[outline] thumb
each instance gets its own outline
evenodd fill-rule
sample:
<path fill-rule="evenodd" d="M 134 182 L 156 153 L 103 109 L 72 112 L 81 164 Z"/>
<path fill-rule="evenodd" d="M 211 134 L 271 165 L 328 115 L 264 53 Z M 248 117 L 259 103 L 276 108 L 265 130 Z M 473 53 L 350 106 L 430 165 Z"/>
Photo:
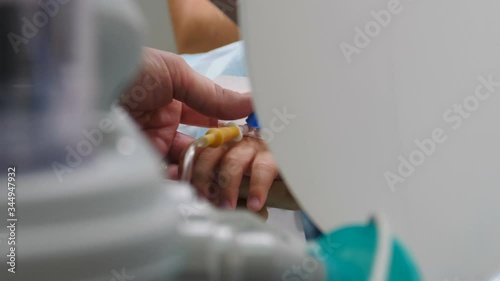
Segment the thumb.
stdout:
<path fill-rule="evenodd" d="M 145 48 L 145 54 L 140 72 L 136 80 L 130 90 L 123 96 L 122 101 L 125 107 L 132 111 L 143 111 L 152 110 L 170 103 L 174 99 L 181 101 L 196 111 L 210 117 L 220 119 L 229 120 L 242 118 L 248 116 L 252 111 L 252 103 L 250 94 L 241 94 L 221 87 L 209 79 L 196 72 L 180 57 L 171 53 L 149 48 Z"/>

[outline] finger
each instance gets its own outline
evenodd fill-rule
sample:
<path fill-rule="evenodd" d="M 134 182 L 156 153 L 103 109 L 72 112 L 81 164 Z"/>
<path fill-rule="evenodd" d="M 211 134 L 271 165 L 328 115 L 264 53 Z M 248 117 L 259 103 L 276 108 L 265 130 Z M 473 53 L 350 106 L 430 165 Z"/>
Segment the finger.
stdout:
<path fill-rule="evenodd" d="M 223 158 L 221 162 L 220 169 L 218 175 L 218 184 L 222 187 L 218 202 L 222 203 L 222 207 L 232 209 L 236 207 L 238 197 L 239 189 L 244 172 L 249 168 L 257 153 L 257 150 L 252 146 L 241 145 L 243 146 L 236 146 L 229 150 Z"/>
<path fill-rule="evenodd" d="M 221 188 L 219 187 L 217 183 L 213 182 L 209 185 L 207 192 L 207 194 L 202 194 L 202 196 L 207 197 L 210 202 L 215 206 L 219 206 L 219 193 Z"/>
<path fill-rule="evenodd" d="M 173 100 L 173 84 L 171 71 L 175 68 L 175 60 L 183 60 L 174 54 L 151 48 L 143 48 L 144 53 L 140 69 L 128 91 L 121 97 L 121 103 L 129 112 L 138 111 L 149 111 L 168 104 Z"/>
<path fill-rule="evenodd" d="M 284 181 L 281 180 L 279 176 L 275 178 L 269 190 L 268 195 L 266 199 L 265 206 L 273 208 L 288 210 L 301 210 L 300 206 L 288 189 Z M 244 176 L 241 183 L 239 191 L 239 200 L 244 199 L 246 203 L 248 199 L 250 187 L 250 179 L 248 176 Z"/>
<path fill-rule="evenodd" d="M 213 127 L 218 127 L 219 125 L 219 119 L 215 118 L 208 117 L 194 110 L 185 104 L 183 104 L 182 111 L 181 120 L 180 120 L 182 124 L 191 125 L 191 126 L 208 127 L 206 128 Z"/>
<path fill-rule="evenodd" d="M 152 111 L 143 112 L 139 115 L 133 118 L 142 128 L 147 129 L 157 129 L 166 127 L 170 127 L 175 130 L 180 122 L 182 110 L 182 103 L 175 101 L 168 105 L 160 107 Z M 133 112 L 130 114 L 136 114 L 139 112 Z"/>
<path fill-rule="evenodd" d="M 176 134 L 173 140 L 169 150 L 167 156 L 171 164 L 172 163 L 180 163 L 182 159 L 183 153 L 187 148 L 194 140 L 194 138 L 179 132 L 176 132 Z"/>
<path fill-rule="evenodd" d="M 279 172 L 277 166 L 271 153 L 267 151 L 260 153 L 256 156 L 251 169 L 252 169 L 250 183 L 250 189 L 248 199 L 248 208 L 254 211 L 258 211 L 261 210 L 265 203 L 271 186 L 273 183 L 274 179 L 278 176 Z"/>
<path fill-rule="evenodd" d="M 172 68 L 170 72 L 174 90 L 173 94 L 175 99 L 185 103 L 191 108 L 207 116 L 227 120 L 232 120 L 246 117 L 252 113 L 252 103 L 250 94 L 243 94 L 223 88 L 216 84 L 211 80 L 191 69 L 183 59 L 175 60 L 175 63 L 171 65 L 176 67 L 175 72 Z"/>
<path fill-rule="evenodd" d="M 259 212 L 254 213 L 265 221 L 267 221 L 269 215 L 267 207 L 266 208 L 262 208 Z M 247 201 L 243 199 L 239 199 L 237 204 L 237 208 L 246 209 L 247 209 Z"/>
<path fill-rule="evenodd" d="M 130 89 L 121 99 L 122 105 L 131 112 L 136 111 L 149 111 L 168 104 L 174 99 L 185 103 L 193 109 L 207 116 L 220 119 L 231 120 L 242 118 L 251 114 L 252 110 L 251 96 L 248 94 L 241 94 L 221 87 L 217 85 L 209 79 L 196 72 L 180 57 L 171 53 L 149 48 L 144 48 L 145 54 L 140 72 Z"/>
<path fill-rule="evenodd" d="M 196 189 L 208 199 L 214 199 L 216 196 L 218 199 L 218 190 L 217 186 L 211 184 L 214 182 L 215 176 L 214 170 L 216 169 L 221 158 L 225 152 L 224 147 L 218 148 L 207 148 L 200 152 L 194 163 L 192 178 L 192 183 Z M 213 190 L 209 190 L 210 187 Z"/>
<path fill-rule="evenodd" d="M 161 128 L 145 129 L 144 132 L 150 141 L 153 146 L 159 151 L 162 156 L 166 156 L 170 149 L 174 139 L 175 139 L 177 133 L 176 130 L 168 127 L 164 127 L 166 128 Z"/>
<path fill-rule="evenodd" d="M 168 179 L 174 180 L 178 180 L 180 179 L 179 174 L 179 166 L 174 164 L 169 164 L 166 169 L 166 175 Z"/>

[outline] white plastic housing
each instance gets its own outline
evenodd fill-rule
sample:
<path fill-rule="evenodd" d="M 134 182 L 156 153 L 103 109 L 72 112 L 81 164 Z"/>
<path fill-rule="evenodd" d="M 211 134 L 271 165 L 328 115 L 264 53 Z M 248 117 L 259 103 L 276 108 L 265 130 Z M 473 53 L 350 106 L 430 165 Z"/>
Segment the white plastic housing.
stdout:
<path fill-rule="evenodd" d="M 242 0 L 241 17 L 251 79 L 259 118 L 284 175 L 298 199 L 323 230 L 328 231 L 346 224 L 363 221 L 376 212 L 385 213 L 393 230 L 409 248 L 416 258 L 426 280 L 494 280 L 500 273 L 500 223 L 499 219 L 500 155 L 500 56 L 499 16 L 500 2 L 485 0 L 478 1 L 456 0 L 431 1 L 427 0 L 319 1 L 287 0 L 266 1 Z"/>

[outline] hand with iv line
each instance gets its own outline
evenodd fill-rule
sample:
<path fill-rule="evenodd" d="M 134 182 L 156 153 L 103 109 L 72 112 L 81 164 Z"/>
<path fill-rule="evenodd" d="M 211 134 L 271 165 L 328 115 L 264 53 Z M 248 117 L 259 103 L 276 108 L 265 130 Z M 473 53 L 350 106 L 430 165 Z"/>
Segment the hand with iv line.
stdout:
<path fill-rule="evenodd" d="M 162 155 L 166 156 L 172 164 L 178 163 L 182 152 L 194 139 L 177 131 L 179 125 L 184 124 L 205 127 L 217 127 L 220 119 L 227 120 L 238 119 L 249 115 L 252 111 L 251 98 L 249 94 L 242 94 L 220 87 L 209 79 L 195 72 L 192 68 L 188 66 L 182 58 L 174 54 L 150 48 L 145 48 L 141 69 L 135 81 L 128 91 L 121 97 L 121 103 L 144 131 L 152 143 Z"/>

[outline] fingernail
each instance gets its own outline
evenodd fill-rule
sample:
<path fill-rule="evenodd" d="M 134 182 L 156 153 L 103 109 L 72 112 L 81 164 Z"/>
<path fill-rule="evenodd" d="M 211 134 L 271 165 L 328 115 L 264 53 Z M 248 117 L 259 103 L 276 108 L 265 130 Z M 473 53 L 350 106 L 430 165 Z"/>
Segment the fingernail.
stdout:
<path fill-rule="evenodd" d="M 252 197 L 249 201 L 248 199 L 247 207 L 250 209 L 255 210 L 253 211 L 258 211 L 262 208 L 260 200 L 256 197 Z"/>
<path fill-rule="evenodd" d="M 225 200 L 222 205 L 221 207 L 224 209 L 233 209 L 231 202 L 229 200 Z"/>

